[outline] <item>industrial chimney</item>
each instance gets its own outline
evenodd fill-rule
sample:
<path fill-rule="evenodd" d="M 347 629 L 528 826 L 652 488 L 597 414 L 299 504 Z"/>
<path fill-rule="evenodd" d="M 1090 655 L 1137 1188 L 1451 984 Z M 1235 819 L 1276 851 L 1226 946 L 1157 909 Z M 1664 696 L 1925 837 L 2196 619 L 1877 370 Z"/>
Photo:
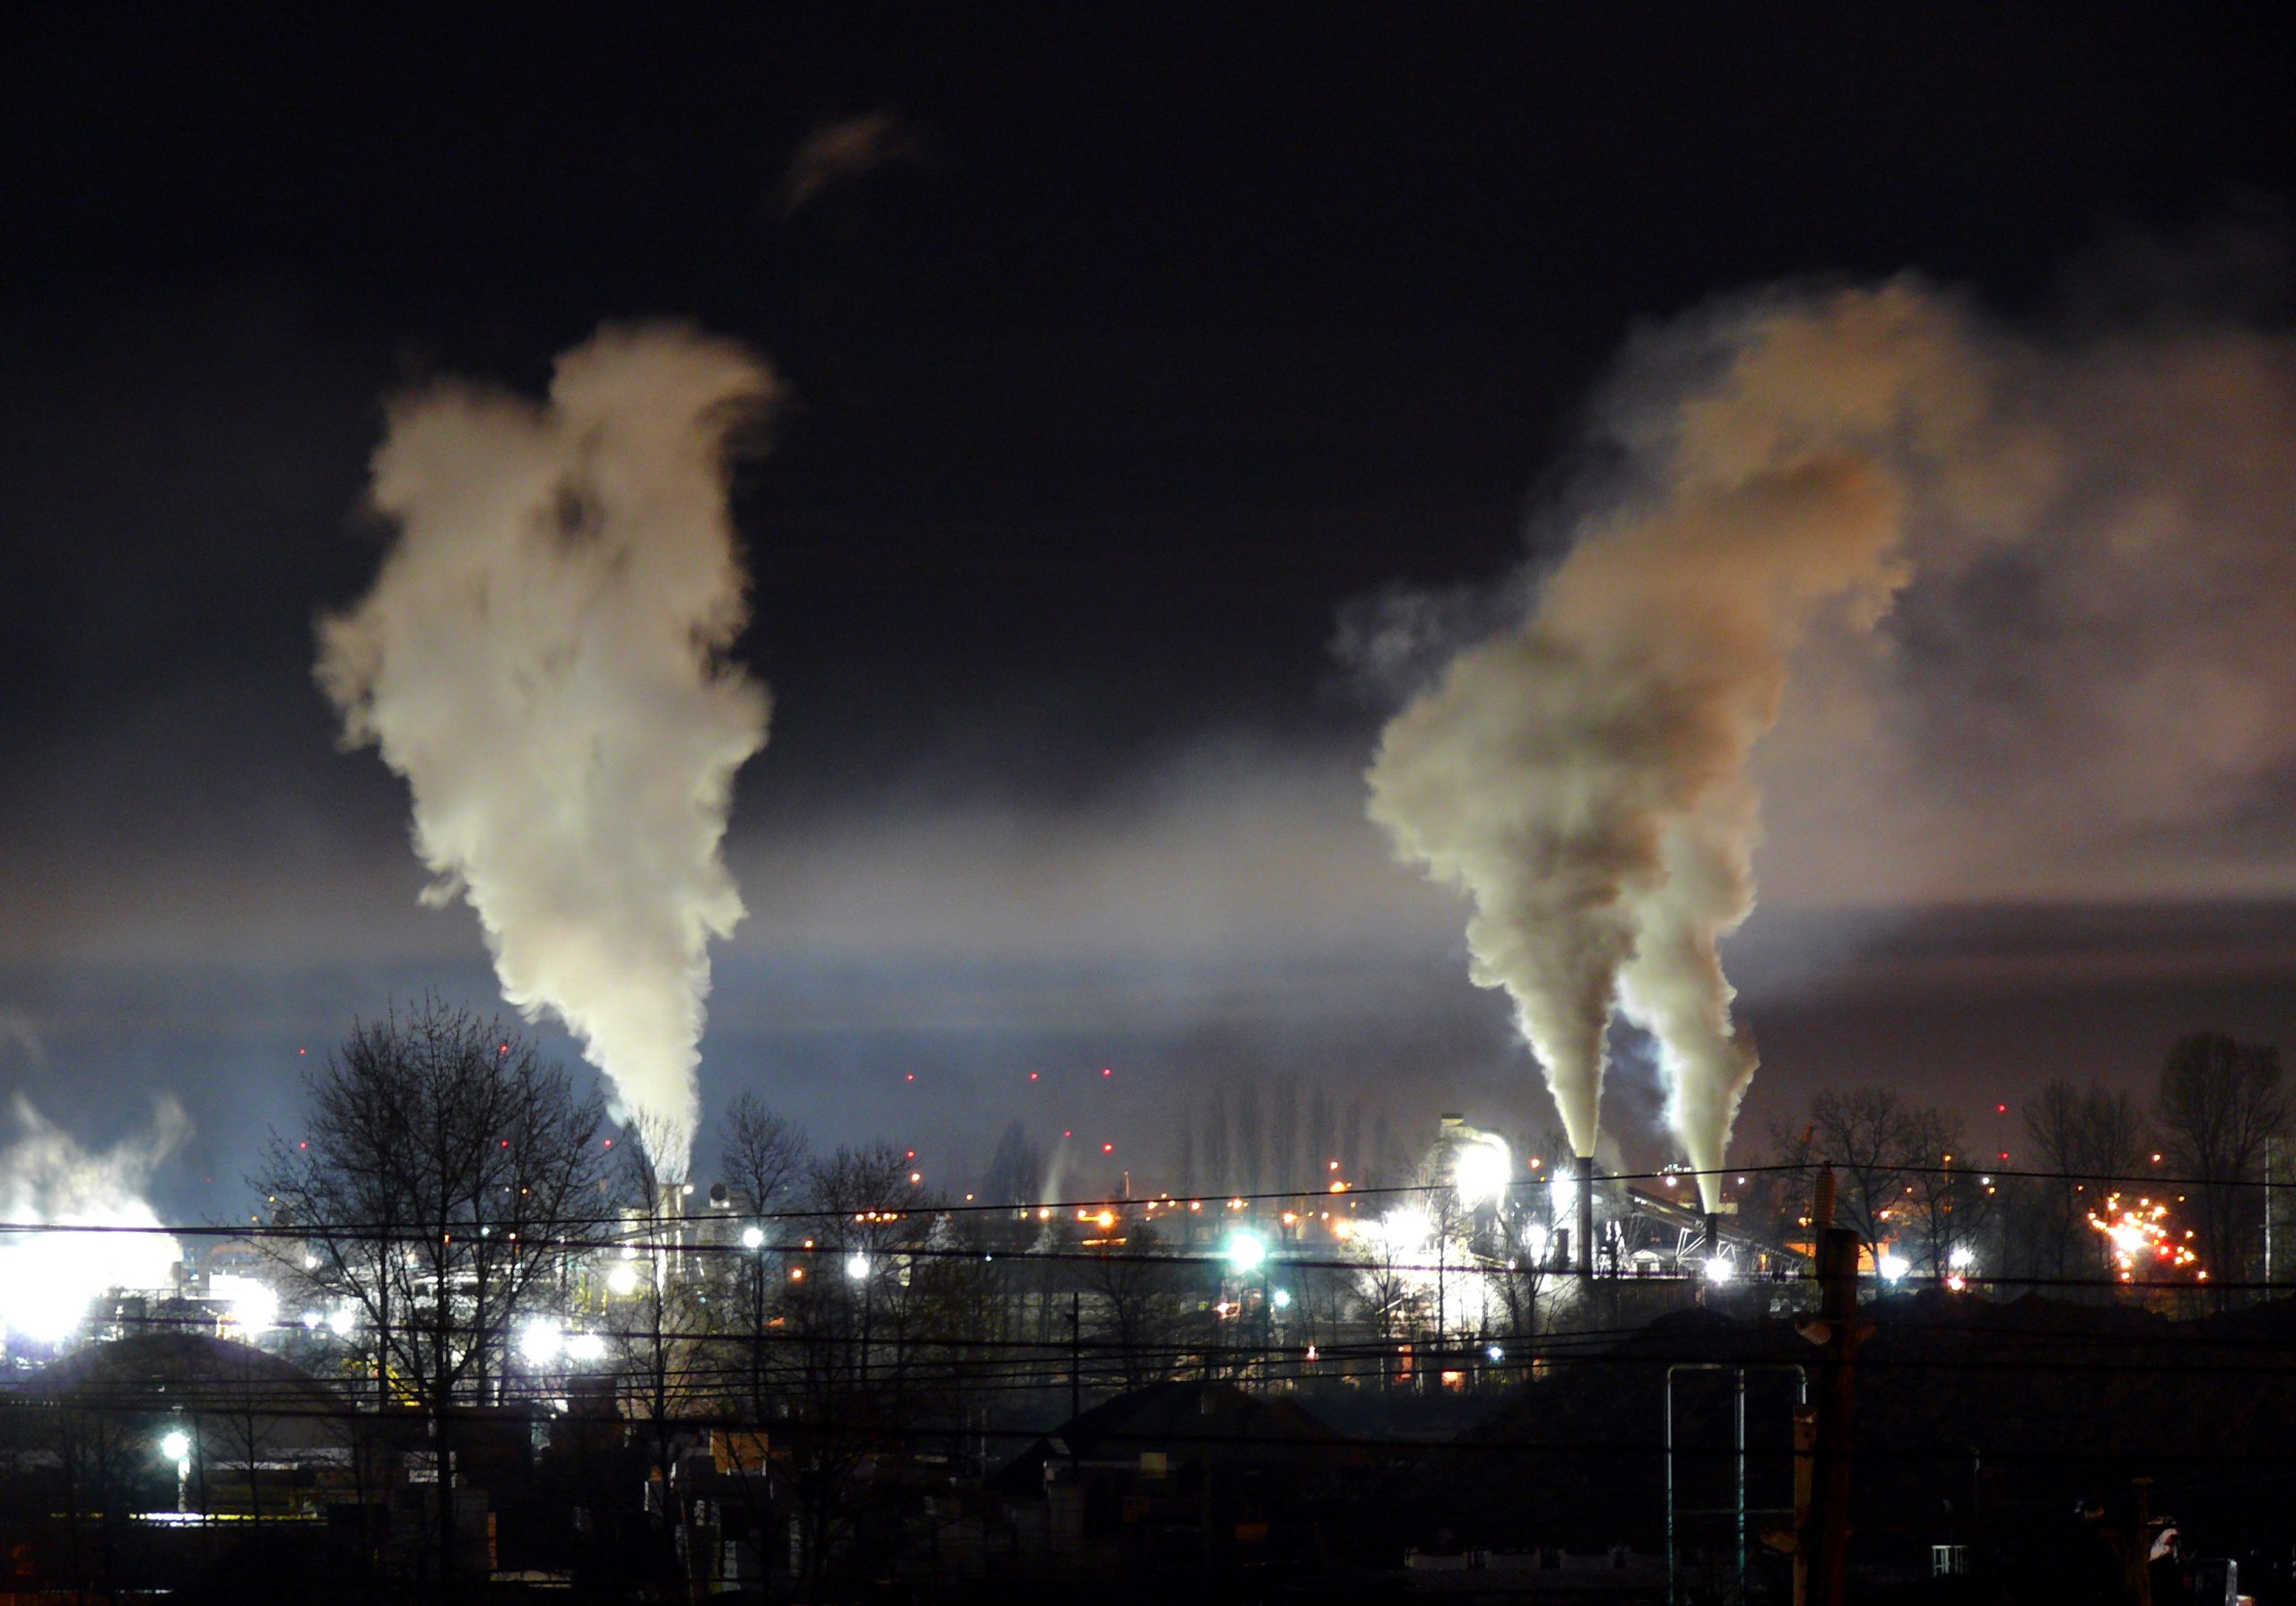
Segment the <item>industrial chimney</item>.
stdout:
<path fill-rule="evenodd" d="M 1579 1272 L 1590 1277 L 1594 1270 L 1594 1196 L 1595 1160 L 1591 1155 L 1578 1157 L 1576 1164 L 1578 1179 L 1576 1237 Z"/>

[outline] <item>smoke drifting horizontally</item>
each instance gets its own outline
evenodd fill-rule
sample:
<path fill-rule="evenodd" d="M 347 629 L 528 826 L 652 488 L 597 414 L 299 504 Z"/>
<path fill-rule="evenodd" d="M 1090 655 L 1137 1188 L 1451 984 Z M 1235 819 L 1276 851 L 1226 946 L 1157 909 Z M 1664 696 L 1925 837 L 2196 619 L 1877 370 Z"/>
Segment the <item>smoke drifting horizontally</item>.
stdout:
<path fill-rule="evenodd" d="M 1980 466 L 1988 386 L 1956 308 L 1903 282 L 1866 291 L 1746 302 L 1645 337 L 1631 350 L 1600 417 L 1601 456 L 1613 464 L 1520 623 L 1458 653 L 1433 686 L 1389 723 L 1369 775 L 1370 812 L 1405 856 L 1473 899 L 1467 934 L 1475 981 L 1508 990 L 1578 1153 L 1595 1153 L 1609 1025 L 1619 1011 L 1657 1040 L 1672 1125 L 1714 1207 L 1726 1142 L 1757 1059 L 1737 1022 L 1717 945 L 1752 913 L 1761 809 L 1748 768 L 1755 745 L 1779 719 L 1791 655 L 1813 628 L 1868 630 L 1909 581 L 1909 473 Z"/>
<path fill-rule="evenodd" d="M 396 529 L 374 588 L 353 612 L 321 620 L 317 680 L 342 715 L 347 745 L 372 744 L 413 789 L 414 846 L 438 878 L 423 897 L 436 906 L 464 895 L 479 914 L 507 1000 L 531 1020 L 548 1011 L 564 1022 L 613 1085 L 620 1112 L 663 1133 L 655 1160 L 668 1176 L 683 1176 L 700 1112 L 696 1076 L 709 978 L 709 940 L 728 934 L 745 911 L 721 855 L 735 773 L 767 740 L 768 691 L 726 656 L 747 618 L 747 583 L 727 510 L 729 448 L 773 399 L 771 373 L 741 347 L 671 325 L 606 329 L 559 359 L 544 404 L 471 383 L 437 383 L 394 401 L 372 468 L 372 504 Z"/>

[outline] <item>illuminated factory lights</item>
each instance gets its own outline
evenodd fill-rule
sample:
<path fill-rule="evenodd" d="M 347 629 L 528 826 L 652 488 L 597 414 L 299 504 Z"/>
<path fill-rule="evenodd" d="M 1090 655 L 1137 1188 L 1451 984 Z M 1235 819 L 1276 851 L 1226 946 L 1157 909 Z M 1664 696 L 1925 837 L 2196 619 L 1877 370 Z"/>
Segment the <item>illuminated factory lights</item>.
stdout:
<path fill-rule="evenodd" d="M 2091 1211 L 2087 1219 L 2092 1228 L 2108 1239 L 2119 1281 L 2135 1281 L 2135 1271 L 2143 1263 L 2149 1270 L 2191 1271 L 2196 1280 L 2206 1280 L 2208 1273 L 2197 1265 L 2197 1256 L 2188 1245 L 2194 1231 L 2187 1229 L 2179 1237 L 2167 1220 L 2169 1203 L 2141 1196 L 2135 1209 L 2125 1208 L 2118 1193 L 2107 1196 L 2101 1211 Z"/>
<path fill-rule="evenodd" d="M 1510 1156 L 1505 1142 L 1495 1135 L 1485 1133 L 1458 1147 L 1453 1158 L 1452 1180 L 1461 1204 L 1470 1209 L 1503 1199 L 1509 1181 Z"/>
<path fill-rule="evenodd" d="M 1248 1273 L 1259 1268 L 1266 1259 L 1267 1248 L 1265 1240 L 1256 1233 L 1239 1231 L 1230 1235 L 1222 1250 L 1222 1256 L 1231 1269 L 1238 1273 Z"/>

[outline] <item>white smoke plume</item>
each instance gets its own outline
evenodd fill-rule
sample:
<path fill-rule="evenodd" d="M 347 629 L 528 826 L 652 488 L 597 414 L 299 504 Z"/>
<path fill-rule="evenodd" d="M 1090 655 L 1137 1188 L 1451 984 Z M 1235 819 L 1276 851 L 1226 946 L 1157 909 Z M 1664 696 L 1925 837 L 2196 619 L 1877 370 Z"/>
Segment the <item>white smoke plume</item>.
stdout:
<path fill-rule="evenodd" d="M 1717 947 L 1753 909 L 1752 855 L 1762 829 L 1751 758 L 1781 715 L 1790 658 L 1814 630 L 1843 641 L 1870 633 L 1911 580 L 1923 545 L 1954 552 L 2012 535 L 2029 519 L 2048 476 L 2045 453 L 2016 416 L 1996 348 L 1955 303 L 1907 281 L 1877 289 L 1744 300 L 1646 336 L 1631 351 L 1597 419 L 1604 474 L 1518 624 L 1458 653 L 1433 685 L 1387 725 L 1370 773 L 1370 811 L 1405 855 L 1472 898 L 1468 939 L 1475 981 L 1508 990 L 1578 1153 L 1594 1152 L 1610 1021 L 1619 1011 L 1657 1038 L 1671 1124 L 1713 1206 L 1728 1134 L 1756 1063 Z"/>
<path fill-rule="evenodd" d="M 141 1193 L 152 1168 L 180 1146 L 193 1128 L 183 1108 L 171 1096 L 156 1100 L 150 1130 L 102 1153 L 91 1153 L 42 1117 L 29 1099 L 19 1094 L 13 1106 L 17 1134 L 0 1153 L 0 1219 L 13 1226 L 50 1228 L 0 1233 L 0 1328 L 23 1338 L 53 1343 L 69 1335 L 99 1297 L 112 1289 L 168 1289 L 182 1251 Z M 53 1230 L 59 1228 L 105 1228 L 99 1231 Z"/>
<path fill-rule="evenodd" d="M 466 898 L 479 914 L 507 1000 L 529 1018 L 559 1017 L 613 1083 L 620 1110 L 663 1133 L 655 1160 L 669 1178 L 684 1176 L 700 1108 L 695 1078 L 709 979 L 709 940 L 727 935 L 745 911 L 721 855 L 735 773 L 766 741 L 767 690 L 726 657 L 747 617 L 747 580 L 728 514 L 729 455 L 740 431 L 761 417 L 776 388 L 768 369 L 738 346 L 674 326 L 606 329 L 559 359 L 544 404 L 466 382 L 436 384 L 395 400 L 372 467 L 371 502 L 396 533 L 372 591 L 352 612 L 321 620 L 317 680 L 343 716 L 347 745 L 372 744 L 412 787 L 416 852 L 437 875 L 425 901 Z"/>

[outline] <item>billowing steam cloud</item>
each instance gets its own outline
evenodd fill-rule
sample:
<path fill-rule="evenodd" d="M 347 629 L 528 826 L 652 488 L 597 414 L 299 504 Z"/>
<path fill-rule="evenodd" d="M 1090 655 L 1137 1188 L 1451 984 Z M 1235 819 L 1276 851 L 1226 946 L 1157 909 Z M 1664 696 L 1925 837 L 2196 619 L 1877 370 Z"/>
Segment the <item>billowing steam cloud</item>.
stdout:
<path fill-rule="evenodd" d="M 559 360 L 544 404 L 479 386 L 445 382 L 397 399 L 372 467 L 372 503 L 397 532 L 373 590 L 353 612 L 321 621 L 317 680 L 342 714 L 348 743 L 372 743 L 413 787 L 416 851 L 437 876 L 425 901 L 466 897 L 480 916 L 507 999 L 531 1019 L 554 1013 L 579 1037 L 629 1113 L 662 1133 L 657 1164 L 682 1177 L 700 1112 L 695 1077 L 709 974 L 708 941 L 728 933 L 744 911 L 720 853 L 735 770 L 765 742 L 767 691 L 725 656 L 746 619 L 746 582 L 727 512 L 727 456 L 736 431 L 760 417 L 774 389 L 769 370 L 739 347 L 675 326 L 607 329 Z"/>
<path fill-rule="evenodd" d="M 1473 899 L 1468 937 L 1475 981 L 1508 990 L 1578 1154 L 1595 1152 L 1607 1032 L 1617 1011 L 1657 1038 L 1673 1126 L 1713 1206 L 1727 1136 L 1755 1065 L 1717 948 L 1752 912 L 1760 813 L 1749 760 L 1779 716 L 1790 656 L 1813 629 L 1838 636 L 1869 631 L 1911 578 L 1918 515 L 1966 538 L 2027 504 L 2031 466 L 1998 409 L 1989 365 L 1964 316 L 1941 298 L 1903 282 L 1874 291 L 1745 302 L 1647 338 L 1631 352 L 1599 419 L 1606 472 L 1519 624 L 1457 654 L 1434 685 L 1388 725 L 1370 773 L 1370 811 L 1405 855 Z"/>
<path fill-rule="evenodd" d="M 103 1153 L 91 1153 L 44 1119 L 21 1094 L 13 1105 L 17 1135 L 0 1153 L 0 1219 L 17 1224 L 43 1224 L 50 1229 L 0 1235 L 0 1326 L 24 1338 L 53 1342 L 69 1335 L 98 1298 L 111 1289 L 168 1289 L 181 1251 L 140 1192 L 152 1168 L 189 1136 L 192 1124 L 172 1096 L 156 1101 L 151 1130 Z M 102 1228 L 97 1231 L 55 1230 L 62 1228 Z"/>

